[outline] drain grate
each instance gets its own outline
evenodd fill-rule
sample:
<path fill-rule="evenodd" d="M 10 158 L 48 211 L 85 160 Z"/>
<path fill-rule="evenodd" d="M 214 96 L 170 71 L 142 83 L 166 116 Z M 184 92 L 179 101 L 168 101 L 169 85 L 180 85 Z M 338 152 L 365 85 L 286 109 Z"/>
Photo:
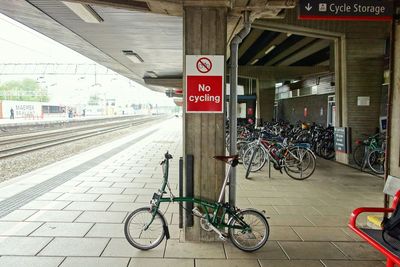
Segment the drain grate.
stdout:
<path fill-rule="evenodd" d="M 147 132 L 146 134 L 140 136 L 101 155 L 64 172 L 57 175 L 43 182 L 21 192 L 11 197 L 0 202 L 0 218 L 1 218 L 23 206 L 27 204 L 38 197 L 52 190 L 75 177 L 84 172 L 90 169 L 104 161 L 108 159 L 112 156 L 124 150 L 138 142 L 146 137 L 150 136 Z M 156 133 L 158 130 L 152 133 L 152 134 Z"/>

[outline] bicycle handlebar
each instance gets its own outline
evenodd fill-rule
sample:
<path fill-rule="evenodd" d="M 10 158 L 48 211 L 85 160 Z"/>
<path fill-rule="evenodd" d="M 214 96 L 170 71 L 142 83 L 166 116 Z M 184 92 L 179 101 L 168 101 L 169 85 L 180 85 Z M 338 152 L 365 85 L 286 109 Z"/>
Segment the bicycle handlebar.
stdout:
<path fill-rule="evenodd" d="M 167 151 L 164 156 L 166 157 L 164 158 L 168 160 L 173 158 L 171 154 L 170 155 L 168 151 Z"/>

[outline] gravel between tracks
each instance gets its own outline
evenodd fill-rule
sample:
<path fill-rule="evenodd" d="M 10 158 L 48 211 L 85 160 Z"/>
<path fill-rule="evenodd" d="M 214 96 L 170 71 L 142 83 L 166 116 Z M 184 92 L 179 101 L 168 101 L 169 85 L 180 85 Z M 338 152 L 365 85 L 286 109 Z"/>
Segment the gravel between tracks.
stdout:
<path fill-rule="evenodd" d="M 4 159 L 0 159 L 0 182 L 2 182 L 27 173 L 37 169 L 88 150 L 95 147 L 112 141 L 127 135 L 131 134 L 149 126 L 159 122 L 159 120 L 149 122 L 139 126 L 135 126 L 128 128 L 80 140 L 73 142 L 55 146 Z"/>

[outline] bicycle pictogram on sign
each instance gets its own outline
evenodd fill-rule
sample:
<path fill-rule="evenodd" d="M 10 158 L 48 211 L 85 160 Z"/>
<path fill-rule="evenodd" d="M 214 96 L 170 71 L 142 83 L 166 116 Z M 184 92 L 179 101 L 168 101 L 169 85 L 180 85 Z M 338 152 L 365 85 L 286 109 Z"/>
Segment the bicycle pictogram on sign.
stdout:
<path fill-rule="evenodd" d="M 206 57 L 202 57 L 197 61 L 196 66 L 197 70 L 202 73 L 208 73 L 212 68 L 212 63 L 210 59 Z"/>

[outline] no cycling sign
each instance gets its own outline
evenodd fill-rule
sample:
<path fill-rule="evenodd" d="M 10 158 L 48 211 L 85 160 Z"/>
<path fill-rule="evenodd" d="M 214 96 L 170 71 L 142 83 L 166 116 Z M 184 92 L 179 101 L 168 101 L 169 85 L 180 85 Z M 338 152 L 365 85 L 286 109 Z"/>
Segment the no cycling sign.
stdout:
<path fill-rule="evenodd" d="M 223 89 L 224 87 L 224 71 L 225 61 L 223 55 L 187 55 L 186 58 L 186 113 L 223 113 L 224 93 Z"/>

